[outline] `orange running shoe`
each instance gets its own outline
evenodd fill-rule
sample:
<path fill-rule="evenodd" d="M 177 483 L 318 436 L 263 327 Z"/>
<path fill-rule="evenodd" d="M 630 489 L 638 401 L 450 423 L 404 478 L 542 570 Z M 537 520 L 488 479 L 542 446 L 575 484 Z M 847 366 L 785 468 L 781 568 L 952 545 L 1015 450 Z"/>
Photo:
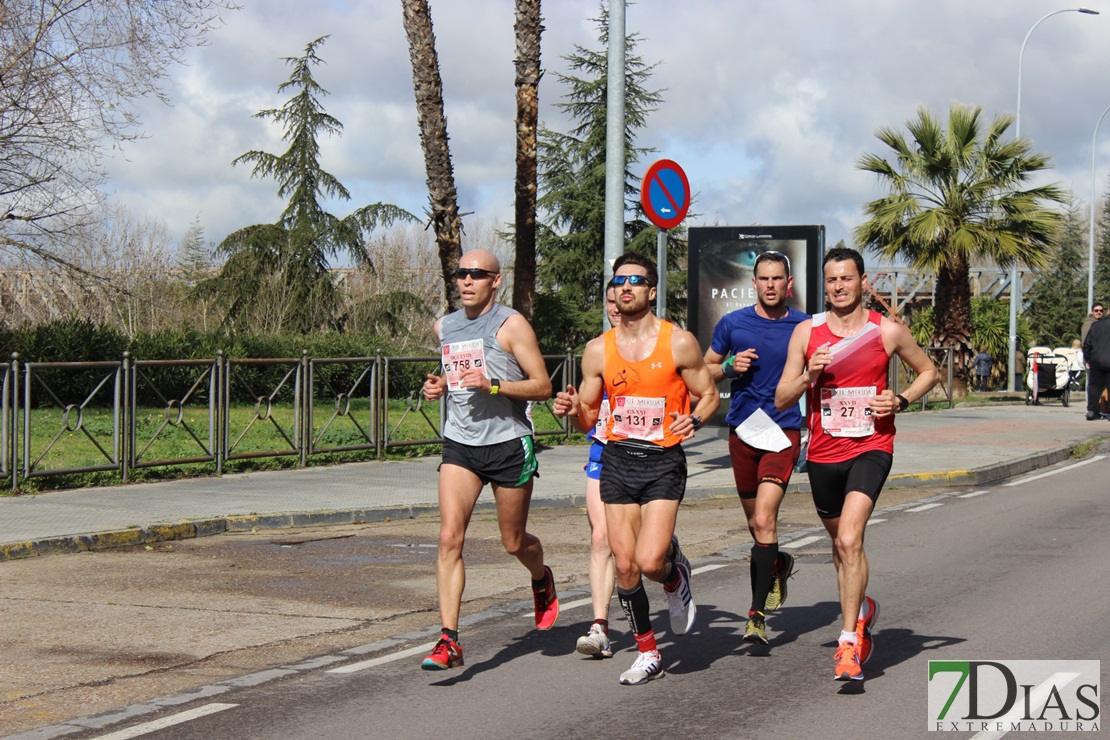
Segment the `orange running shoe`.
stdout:
<path fill-rule="evenodd" d="M 877 602 L 869 596 L 864 597 L 869 606 L 869 613 L 867 619 L 858 619 L 856 631 L 860 665 L 865 664 L 871 656 L 873 644 L 871 631 L 878 618 L 879 610 L 879 606 Z"/>
<path fill-rule="evenodd" d="M 547 584 L 543 589 L 537 590 L 533 589 L 535 612 L 535 623 L 538 630 L 549 630 L 555 623 L 559 615 L 559 603 L 554 583 L 553 574 L 549 566 L 544 566 L 547 578 Z"/>
<path fill-rule="evenodd" d="M 424 658 L 421 666 L 422 670 L 445 670 L 463 665 L 463 656 L 461 648 L 457 642 L 443 635 L 430 654 Z"/>
<path fill-rule="evenodd" d="M 858 646 L 852 643 L 843 642 L 839 645 L 835 654 L 836 666 L 834 679 L 841 681 L 860 680 L 864 678 L 858 655 Z"/>

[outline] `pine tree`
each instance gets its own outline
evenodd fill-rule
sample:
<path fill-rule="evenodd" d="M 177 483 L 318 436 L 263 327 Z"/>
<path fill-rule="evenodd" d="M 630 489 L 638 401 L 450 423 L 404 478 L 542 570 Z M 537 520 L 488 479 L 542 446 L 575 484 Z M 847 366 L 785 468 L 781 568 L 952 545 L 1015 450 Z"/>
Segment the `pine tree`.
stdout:
<path fill-rule="evenodd" d="M 562 351 L 565 347 L 578 348 L 602 329 L 602 296 L 605 219 L 606 112 L 608 23 L 604 6 L 595 21 L 599 31 L 600 50 L 578 47 L 565 58 L 576 75 L 555 75 L 567 89 L 560 106 L 576 123 L 568 134 L 541 127 L 539 151 L 541 221 L 537 238 L 537 292 L 534 325 L 544 351 Z M 635 136 L 662 99 L 661 93 L 645 87 L 654 69 L 634 53 L 639 37 L 633 33 L 626 38 L 625 150 L 626 154 L 625 181 L 626 210 L 642 216 L 636 199 L 639 184 L 628 167 L 653 150 L 635 146 Z M 655 230 L 640 216 L 625 222 L 626 249 L 655 256 Z M 668 313 L 685 310 L 685 273 L 668 272 L 670 282 L 677 285 L 673 304 L 668 292 Z"/>
<path fill-rule="evenodd" d="M 280 155 L 254 150 L 237 157 L 232 164 L 253 164 L 252 177 L 270 177 L 278 182 L 278 196 L 289 200 L 277 223 L 248 226 L 228 235 L 216 249 L 226 260 L 218 276 L 198 285 L 198 294 L 216 297 L 226 308 L 225 324 L 254 330 L 305 333 L 322 328 L 339 328 L 339 297 L 328 271 L 331 259 L 345 253 L 358 264 L 367 264 L 365 239 L 378 225 L 387 225 L 399 219 L 418 221 L 416 217 L 395 205 L 379 203 L 363 206 L 342 219 L 325 210 L 321 201 L 328 196 L 348 200 L 351 196 L 345 187 L 319 164 L 319 134 L 341 134 L 343 124 L 325 112 L 319 98 L 329 93 L 314 80 L 311 69 L 322 62 L 316 50 L 326 41 L 326 36 L 308 43 L 303 56 L 284 59 L 293 69 L 290 79 L 278 86 L 278 93 L 294 92 L 282 108 L 261 110 L 254 117 L 269 119 L 284 126 L 283 140 L 289 143 L 289 149 Z"/>
<path fill-rule="evenodd" d="M 1106 303 L 1110 298 L 1110 178 L 1108 178 L 1108 189 L 1103 198 L 1102 208 L 1096 225 L 1096 235 L 1094 292 L 1093 300 Z M 1088 312 L 1091 306 L 1086 306 Z M 1091 207 L 1097 207 L 1093 203 Z"/>
<path fill-rule="evenodd" d="M 1078 339 L 1080 327 L 1087 312 L 1086 303 L 1087 272 L 1085 255 L 1088 247 L 1086 221 L 1073 204 L 1064 214 L 1064 220 L 1051 252 L 1047 267 L 1034 270 L 1035 279 L 1029 293 L 1029 306 L 1025 312 L 1033 333 L 1033 341 L 1037 344 L 1050 347 L 1070 347 L 1073 340 Z"/>
<path fill-rule="evenodd" d="M 182 242 L 181 251 L 177 266 L 181 273 L 183 281 L 190 289 L 198 283 L 211 277 L 213 267 L 212 260 L 212 245 L 205 242 L 203 229 L 198 218 L 192 224 L 187 231 Z"/>

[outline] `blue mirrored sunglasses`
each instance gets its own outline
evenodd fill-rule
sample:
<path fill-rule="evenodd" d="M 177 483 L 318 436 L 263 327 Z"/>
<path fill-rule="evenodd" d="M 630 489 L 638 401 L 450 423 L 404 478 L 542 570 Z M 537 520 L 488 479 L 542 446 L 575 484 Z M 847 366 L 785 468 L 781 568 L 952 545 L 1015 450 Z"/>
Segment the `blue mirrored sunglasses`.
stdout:
<path fill-rule="evenodd" d="M 455 278 L 459 280 L 463 280 L 469 277 L 474 280 L 478 280 L 491 278 L 498 273 L 476 268 L 457 268 L 455 274 Z"/>
<path fill-rule="evenodd" d="M 651 285 L 647 277 L 648 276 L 638 275 L 623 275 L 621 276 L 614 276 L 611 280 L 610 284 L 614 286 L 620 286 L 625 284 L 626 282 L 632 286 Z"/>

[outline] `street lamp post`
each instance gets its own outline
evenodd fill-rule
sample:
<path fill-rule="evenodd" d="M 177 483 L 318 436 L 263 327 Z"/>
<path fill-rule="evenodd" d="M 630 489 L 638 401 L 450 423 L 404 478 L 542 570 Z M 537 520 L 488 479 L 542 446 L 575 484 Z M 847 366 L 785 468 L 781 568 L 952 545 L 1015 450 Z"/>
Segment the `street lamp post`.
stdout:
<path fill-rule="evenodd" d="M 1016 259 L 1011 270 L 1010 283 L 1009 349 L 1008 356 L 1008 379 L 1007 388 L 1011 391 L 1017 390 L 1016 383 L 1017 317 L 1021 296 L 1020 275 Z M 1044 21 L 1053 16 L 1064 13 L 1075 12 L 1091 15 L 1099 15 L 1098 11 L 1082 7 L 1077 8 L 1058 10 L 1047 14 L 1034 23 L 1026 35 L 1021 46 L 1019 54 L 1017 92 L 1017 104 L 1015 116 L 1015 139 L 1021 139 L 1021 89 L 1022 67 L 1025 48 L 1028 41 L 1034 30 Z"/>
<path fill-rule="evenodd" d="M 1088 280 L 1087 299 L 1086 307 L 1088 311 L 1092 308 L 1094 301 L 1095 262 L 1096 188 L 1096 144 L 1098 131 L 1103 119 L 1110 111 L 1110 105 L 1101 114 L 1096 124 L 1092 138 L 1091 194 L 1090 205 Z"/>

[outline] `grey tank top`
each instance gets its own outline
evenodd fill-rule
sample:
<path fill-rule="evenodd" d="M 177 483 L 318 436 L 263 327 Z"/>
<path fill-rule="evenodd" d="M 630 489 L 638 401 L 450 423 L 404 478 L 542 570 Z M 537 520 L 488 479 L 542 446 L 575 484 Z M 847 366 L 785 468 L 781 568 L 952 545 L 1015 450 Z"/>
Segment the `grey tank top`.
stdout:
<path fill-rule="evenodd" d="M 464 367 L 483 367 L 486 377 L 509 381 L 523 380 L 525 376 L 516 359 L 502 348 L 496 336 L 503 323 L 518 312 L 496 302 L 490 310 L 471 320 L 462 310 L 446 315 L 440 323 L 440 336 L 443 371 L 448 379 L 444 436 L 458 443 L 474 446 L 495 444 L 534 434 L 527 412 L 527 402 L 500 395 L 491 395 L 481 390 L 452 388 L 452 378 Z"/>

